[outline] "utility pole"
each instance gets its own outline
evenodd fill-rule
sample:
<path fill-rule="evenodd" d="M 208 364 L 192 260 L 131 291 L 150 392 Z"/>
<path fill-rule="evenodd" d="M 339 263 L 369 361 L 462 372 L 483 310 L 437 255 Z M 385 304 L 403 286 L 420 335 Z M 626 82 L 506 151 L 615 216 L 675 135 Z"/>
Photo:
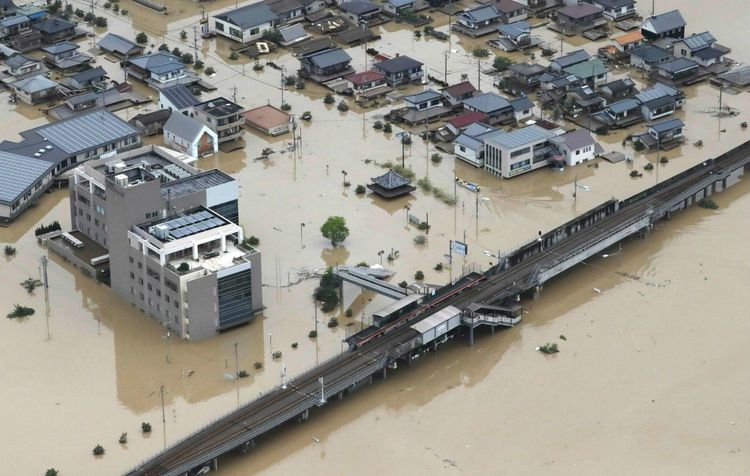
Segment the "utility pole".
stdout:
<path fill-rule="evenodd" d="M 235 364 L 236 370 L 235 374 L 235 378 L 239 378 L 239 374 L 238 355 L 238 343 L 235 342 L 234 344 Z"/>
<path fill-rule="evenodd" d="M 574 182 L 574 189 L 573 194 L 574 202 L 577 202 L 577 177 L 576 175 Z"/>
<path fill-rule="evenodd" d="M 193 27 L 194 39 L 193 43 L 194 55 L 194 61 L 198 61 L 198 57 L 197 36 L 197 27 L 195 24 Z"/>
<path fill-rule="evenodd" d="M 281 104 L 283 107 L 284 103 L 284 94 L 285 86 L 284 67 L 282 67 L 281 72 Z"/>
<path fill-rule="evenodd" d="M 46 317 L 47 337 L 48 341 L 50 339 L 49 316 L 50 312 L 49 295 L 48 289 L 49 287 L 48 283 L 47 262 L 47 256 L 45 255 L 41 257 L 42 276 L 45 295 Z"/>
<path fill-rule="evenodd" d="M 476 89 L 481 90 L 481 76 L 480 61 L 481 60 L 477 59 L 477 74 L 478 76 L 477 81 L 478 85 Z"/>
<path fill-rule="evenodd" d="M 444 81 L 446 84 L 447 86 L 447 79 L 448 59 L 448 54 L 447 50 L 444 54 Z"/>
<path fill-rule="evenodd" d="M 239 89 L 235 86 L 233 86 L 232 91 L 233 99 L 233 101 L 236 105 L 237 101 L 237 89 Z"/>
<path fill-rule="evenodd" d="M 162 410 L 163 432 L 163 440 L 164 446 L 166 449 L 166 419 L 165 415 L 164 392 L 164 385 L 160 385 L 160 390 L 161 406 Z"/>
<path fill-rule="evenodd" d="M 93 18 L 94 16 L 95 18 L 94 7 L 94 0 L 90 0 L 90 12 Z M 93 24 L 93 19 L 92 22 Z"/>

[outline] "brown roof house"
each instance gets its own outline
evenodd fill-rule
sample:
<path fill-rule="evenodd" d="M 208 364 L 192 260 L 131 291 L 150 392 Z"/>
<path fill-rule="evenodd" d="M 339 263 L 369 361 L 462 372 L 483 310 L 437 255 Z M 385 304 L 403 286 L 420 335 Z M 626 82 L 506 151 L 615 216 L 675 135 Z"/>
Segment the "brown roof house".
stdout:
<path fill-rule="evenodd" d="M 411 185 L 411 180 L 405 177 L 404 177 L 392 170 L 390 170 L 381 176 L 372 178 L 372 183 L 366 186 L 375 193 L 385 198 L 389 199 L 394 198 L 410 193 L 417 189 Z"/>
<path fill-rule="evenodd" d="M 291 115 L 282 110 L 270 105 L 265 105 L 247 111 L 243 113 L 246 123 L 252 127 L 261 131 L 268 135 L 275 136 L 288 133 L 293 119 Z"/>

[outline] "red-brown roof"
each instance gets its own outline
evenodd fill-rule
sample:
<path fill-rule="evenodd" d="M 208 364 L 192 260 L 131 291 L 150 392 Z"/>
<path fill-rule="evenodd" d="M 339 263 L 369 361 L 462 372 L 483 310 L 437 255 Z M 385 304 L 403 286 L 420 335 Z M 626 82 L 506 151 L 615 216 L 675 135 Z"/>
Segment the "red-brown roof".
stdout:
<path fill-rule="evenodd" d="M 290 122 L 291 115 L 271 105 L 265 105 L 247 111 L 242 114 L 247 121 L 252 124 L 264 129 L 271 129 Z"/>
<path fill-rule="evenodd" d="M 469 81 L 465 81 L 460 83 L 447 87 L 442 90 L 443 92 L 455 97 L 461 96 L 467 94 L 474 92 L 476 89 Z"/>
<path fill-rule="evenodd" d="M 447 123 L 457 128 L 462 128 L 476 122 L 480 122 L 486 120 L 488 116 L 484 113 L 479 111 L 473 111 L 456 117 Z"/>
<path fill-rule="evenodd" d="M 375 71 L 366 71 L 364 72 L 356 73 L 349 75 L 344 78 L 350 82 L 355 85 L 360 85 L 381 79 L 385 78 L 385 74 Z"/>

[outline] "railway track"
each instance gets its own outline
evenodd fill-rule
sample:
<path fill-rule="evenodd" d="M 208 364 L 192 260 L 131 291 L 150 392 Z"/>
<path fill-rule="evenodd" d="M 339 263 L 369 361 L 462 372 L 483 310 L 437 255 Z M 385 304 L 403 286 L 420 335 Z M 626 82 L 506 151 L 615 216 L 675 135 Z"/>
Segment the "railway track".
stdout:
<path fill-rule="evenodd" d="M 534 275 L 545 262 L 565 256 L 622 226 L 672 200 L 710 176 L 731 169 L 750 155 L 750 141 L 712 161 L 708 161 L 662 185 L 661 189 L 630 202 L 617 211 L 571 236 L 552 245 L 512 267 L 499 272 L 489 272 L 477 277 L 473 277 L 442 294 L 429 298 L 417 309 L 354 342 L 355 350 L 342 354 L 291 380 L 286 389 L 277 388 L 230 413 L 177 443 L 126 474 L 130 476 L 152 476 L 168 474 L 183 474 L 213 458 L 247 442 L 259 434 L 283 423 L 315 405 L 323 397 L 318 381 L 322 377 L 327 388 L 340 388 L 342 384 L 350 385 L 365 372 L 385 364 L 396 346 L 409 341 L 417 335 L 410 325 L 449 305 L 461 308 L 473 303 L 493 304 L 534 286 Z"/>

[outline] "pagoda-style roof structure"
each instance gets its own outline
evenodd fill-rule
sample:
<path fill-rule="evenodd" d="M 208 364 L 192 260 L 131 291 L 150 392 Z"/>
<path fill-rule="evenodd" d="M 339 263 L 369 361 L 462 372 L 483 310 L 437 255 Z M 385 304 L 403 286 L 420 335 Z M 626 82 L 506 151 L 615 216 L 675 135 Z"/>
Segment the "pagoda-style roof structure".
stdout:
<path fill-rule="evenodd" d="M 371 178 L 372 182 L 366 186 L 375 193 L 385 198 L 389 199 L 410 193 L 417 189 L 411 185 L 411 180 L 403 176 L 392 170 L 389 170 L 388 172 L 378 177 Z"/>

